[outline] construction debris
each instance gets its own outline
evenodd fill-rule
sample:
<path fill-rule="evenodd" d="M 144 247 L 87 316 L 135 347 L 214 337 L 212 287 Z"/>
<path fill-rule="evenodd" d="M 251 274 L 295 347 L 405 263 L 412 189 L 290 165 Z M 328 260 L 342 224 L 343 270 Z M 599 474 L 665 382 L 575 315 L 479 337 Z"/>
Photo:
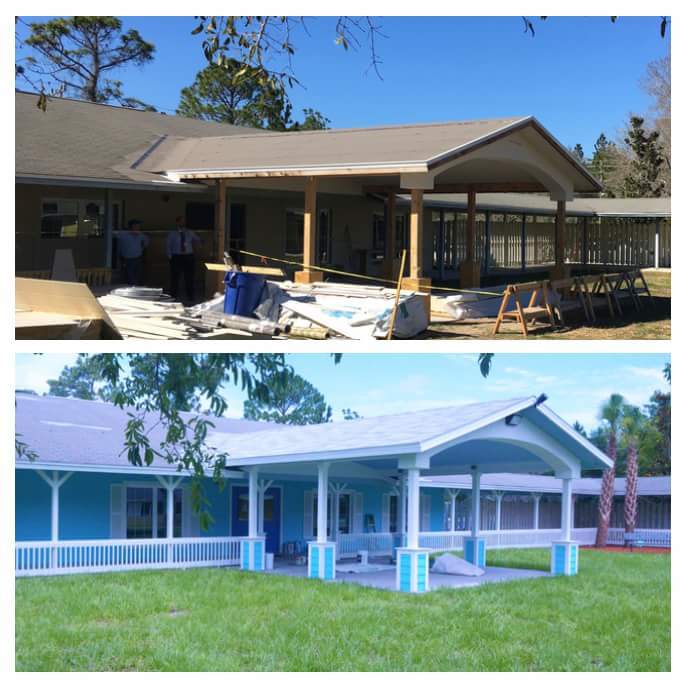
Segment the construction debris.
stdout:
<path fill-rule="evenodd" d="M 16 277 L 15 282 L 15 338 L 23 339 L 122 339 L 121 334 L 106 312 L 96 299 L 86 284 L 38 279 Z"/>

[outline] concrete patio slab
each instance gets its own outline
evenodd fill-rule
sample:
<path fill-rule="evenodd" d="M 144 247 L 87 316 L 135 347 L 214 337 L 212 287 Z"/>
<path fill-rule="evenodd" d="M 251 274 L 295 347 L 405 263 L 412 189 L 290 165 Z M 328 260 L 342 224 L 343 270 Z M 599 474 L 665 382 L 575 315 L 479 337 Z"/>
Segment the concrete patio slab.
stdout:
<path fill-rule="evenodd" d="M 494 567 L 487 567 L 483 576 L 475 577 L 430 573 L 430 591 L 442 588 L 463 588 L 474 587 L 487 584 L 552 576 L 547 572 L 534 570 Z M 336 571 L 336 578 L 334 583 L 350 583 L 385 590 L 396 591 L 396 573 L 394 565 L 390 565 L 389 569 L 382 571 L 355 573 Z M 275 568 L 265 573 L 296 577 L 307 577 L 307 571 L 304 565 L 291 565 L 276 561 Z"/>

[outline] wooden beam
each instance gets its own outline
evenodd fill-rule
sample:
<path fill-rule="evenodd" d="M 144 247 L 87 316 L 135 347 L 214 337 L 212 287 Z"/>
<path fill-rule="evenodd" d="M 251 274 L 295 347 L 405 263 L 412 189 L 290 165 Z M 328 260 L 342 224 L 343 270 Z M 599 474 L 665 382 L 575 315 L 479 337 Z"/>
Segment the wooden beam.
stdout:
<path fill-rule="evenodd" d="M 317 204 L 317 181 L 315 177 L 309 177 L 306 182 L 305 191 L 304 220 L 304 240 L 303 240 L 305 271 L 310 272 L 317 262 L 316 249 Z"/>
<path fill-rule="evenodd" d="M 547 192 L 546 187 L 537 182 L 482 182 L 480 183 L 470 183 L 436 184 L 434 188 L 425 190 L 426 194 L 445 193 L 443 194 L 467 193 L 472 190 L 478 193 L 528 193 Z M 362 187 L 363 193 L 380 194 L 394 193 L 399 194 L 409 194 L 409 190 L 397 186 L 383 185 L 366 185 Z"/>
<path fill-rule="evenodd" d="M 215 225 L 214 256 L 218 263 L 224 263 L 224 254 L 226 242 L 226 219 L 227 215 L 226 192 L 226 181 L 219 178 L 216 183 L 215 216 Z M 224 285 L 223 281 L 224 277 L 223 273 L 218 272 L 215 281 L 215 290 L 223 293 Z"/>
<path fill-rule="evenodd" d="M 385 250 L 384 259 L 384 276 L 389 279 L 394 279 L 393 271 L 393 267 L 396 243 L 395 238 L 396 214 L 396 193 L 387 193 L 386 216 Z"/>
<path fill-rule="evenodd" d="M 566 215 L 566 201 L 557 201 L 555 236 L 555 247 L 556 265 L 562 265 L 565 261 L 565 237 Z"/>
<path fill-rule="evenodd" d="M 466 262 L 474 262 L 476 253 L 476 193 L 473 189 L 468 192 L 467 203 L 467 223 L 466 246 Z"/>
<path fill-rule="evenodd" d="M 411 189 L 410 237 L 410 267 L 409 274 L 411 279 L 418 279 L 422 278 L 423 272 L 423 200 L 424 190 L 420 189 Z"/>

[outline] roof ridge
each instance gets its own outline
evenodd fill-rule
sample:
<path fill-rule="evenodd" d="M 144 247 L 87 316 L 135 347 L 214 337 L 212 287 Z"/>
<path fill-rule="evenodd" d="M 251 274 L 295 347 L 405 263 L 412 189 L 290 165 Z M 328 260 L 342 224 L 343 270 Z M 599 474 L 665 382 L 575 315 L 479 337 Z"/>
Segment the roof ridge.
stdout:
<path fill-rule="evenodd" d="M 283 131 L 260 129 L 261 133 L 249 133 L 232 136 L 233 139 L 254 137 L 259 135 L 263 138 L 290 135 L 297 136 L 334 134 L 343 133 L 355 133 L 385 130 L 394 130 L 414 128 L 428 128 L 455 125 L 468 125 L 492 122 L 508 122 L 513 123 L 527 119 L 533 115 L 527 115 L 518 117 L 501 117 L 477 119 L 455 120 L 436 122 L 401 124 L 384 124 L 367 127 L 350 127 L 323 129 L 303 130 Z M 227 136 L 208 136 L 205 138 L 224 138 Z"/>

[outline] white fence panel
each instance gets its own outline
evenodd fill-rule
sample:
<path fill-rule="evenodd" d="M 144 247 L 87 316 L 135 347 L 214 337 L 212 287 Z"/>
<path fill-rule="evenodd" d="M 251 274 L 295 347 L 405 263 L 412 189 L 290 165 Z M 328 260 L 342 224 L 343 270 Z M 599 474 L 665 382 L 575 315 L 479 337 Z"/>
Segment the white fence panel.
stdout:
<path fill-rule="evenodd" d="M 104 540 L 19 542 L 15 544 L 15 576 L 31 576 L 144 569 L 180 568 L 239 564 L 239 549 L 241 537 L 195 537 L 191 538 L 161 539 L 120 539 Z"/>

